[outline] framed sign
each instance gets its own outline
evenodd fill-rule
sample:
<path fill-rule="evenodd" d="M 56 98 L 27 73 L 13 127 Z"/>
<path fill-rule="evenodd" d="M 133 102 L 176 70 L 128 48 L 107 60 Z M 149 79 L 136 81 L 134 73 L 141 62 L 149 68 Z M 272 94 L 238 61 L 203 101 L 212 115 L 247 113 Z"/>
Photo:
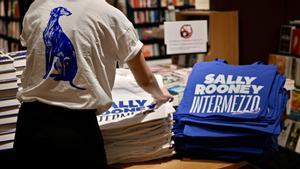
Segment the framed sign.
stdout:
<path fill-rule="evenodd" d="M 165 22 L 164 25 L 164 36 L 165 43 L 167 47 L 167 54 L 176 54 L 197 53 L 202 53 L 207 52 L 208 33 L 207 22 L 206 20 L 201 20 L 199 21 L 183 21 Z"/>

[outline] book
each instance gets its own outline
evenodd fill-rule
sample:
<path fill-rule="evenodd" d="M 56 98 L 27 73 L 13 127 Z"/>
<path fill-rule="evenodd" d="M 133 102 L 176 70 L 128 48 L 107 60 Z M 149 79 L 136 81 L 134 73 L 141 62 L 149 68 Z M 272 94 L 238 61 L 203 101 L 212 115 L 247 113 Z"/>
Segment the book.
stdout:
<path fill-rule="evenodd" d="M 145 58 L 154 56 L 153 45 L 144 45 L 143 48 L 143 54 Z"/>
<path fill-rule="evenodd" d="M 295 122 L 293 123 L 292 124 L 291 129 L 287 139 L 286 145 L 286 149 L 287 148 L 291 150 L 295 151 L 296 147 L 298 143 L 299 137 L 300 131 L 299 133 L 300 128 L 300 124 L 299 122 Z"/>
<path fill-rule="evenodd" d="M 293 73 L 295 82 L 295 86 L 299 88 L 300 88 L 300 58 L 296 58 L 294 62 Z"/>
<path fill-rule="evenodd" d="M 210 8 L 210 4 L 209 0 L 195 0 L 195 9 L 200 10 L 209 10 Z"/>
<path fill-rule="evenodd" d="M 290 54 L 291 52 L 292 36 L 292 34 L 293 30 L 297 27 L 290 25 L 281 25 L 280 33 L 279 46 L 278 52 L 284 54 Z"/>
<path fill-rule="evenodd" d="M 296 28 L 292 31 L 292 35 L 291 50 L 291 54 L 293 55 L 300 56 L 300 28 Z"/>
<path fill-rule="evenodd" d="M 300 20 L 290 20 L 289 23 L 289 25 L 292 25 L 298 27 L 296 28 L 300 28 Z"/>
<path fill-rule="evenodd" d="M 300 119 L 300 89 L 296 89 L 292 91 L 291 102 L 291 115 L 292 115 L 298 119 Z"/>
<path fill-rule="evenodd" d="M 286 55 L 276 54 L 270 54 L 269 57 L 268 63 L 277 65 L 278 69 L 278 72 L 283 75 L 284 75 L 288 78 L 293 78 L 292 76 L 293 62 L 294 58 L 290 56 Z"/>
<path fill-rule="evenodd" d="M 287 143 L 288 137 L 291 130 L 292 124 L 293 126 L 294 121 L 290 119 L 285 119 L 284 123 L 283 124 L 282 130 L 279 136 L 278 137 L 278 144 L 283 147 L 285 147 Z"/>

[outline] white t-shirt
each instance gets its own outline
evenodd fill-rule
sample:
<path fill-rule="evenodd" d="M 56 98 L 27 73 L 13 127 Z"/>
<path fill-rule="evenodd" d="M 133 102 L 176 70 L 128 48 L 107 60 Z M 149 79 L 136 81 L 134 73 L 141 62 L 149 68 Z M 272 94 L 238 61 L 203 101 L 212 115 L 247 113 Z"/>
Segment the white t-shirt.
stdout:
<path fill-rule="evenodd" d="M 108 109 L 111 105 L 112 100 L 111 91 L 114 82 L 115 74 L 116 62 L 126 62 L 135 56 L 141 49 L 143 45 L 139 40 L 132 24 L 122 12 L 108 4 L 103 0 L 35 0 L 26 14 L 23 23 L 23 30 L 21 36 L 21 43 L 28 49 L 27 65 L 22 78 L 23 90 L 19 92 L 17 96 L 20 101 L 29 102 L 38 100 L 43 103 L 75 109 L 98 109 L 98 112 L 102 112 Z"/>

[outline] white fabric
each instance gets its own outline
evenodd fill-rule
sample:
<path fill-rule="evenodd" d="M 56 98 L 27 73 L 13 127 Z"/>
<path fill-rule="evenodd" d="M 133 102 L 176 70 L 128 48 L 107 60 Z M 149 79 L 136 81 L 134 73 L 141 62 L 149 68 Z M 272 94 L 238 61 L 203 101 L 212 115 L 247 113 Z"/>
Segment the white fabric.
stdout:
<path fill-rule="evenodd" d="M 108 163 L 110 164 L 117 163 L 121 163 L 138 162 L 147 161 L 155 159 L 157 159 L 165 157 L 169 157 L 173 155 L 174 153 L 174 149 L 173 149 L 171 144 L 168 143 L 159 147 L 152 148 L 151 150 L 146 151 L 138 150 L 134 153 L 131 153 L 129 156 L 128 153 L 124 153 L 120 152 L 119 155 L 116 151 L 116 155 L 108 156 L 107 157 Z"/>
<path fill-rule="evenodd" d="M 112 92 L 114 102 L 109 110 L 98 116 L 99 123 L 102 133 L 104 141 L 108 164 L 133 162 L 146 161 L 166 157 L 173 155 L 174 151 L 173 145 L 171 141 L 173 118 L 172 114 L 175 110 L 171 104 L 167 103 L 156 109 L 150 106 L 153 102 L 152 97 L 138 86 L 131 72 L 125 69 L 117 69 L 115 85 L 114 86 Z M 156 78 L 161 88 L 163 84 L 161 76 L 155 75 Z M 148 111 L 152 109 L 152 113 Z"/>
<path fill-rule="evenodd" d="M 114 82 L 116 61 L 126 62 L 135 56 L 142 49 L 142 44 L 139 40 L 133 26 L 123 13 L 111 6 L 103 0 L 35 0 L 27 12 L 23 22 L 23 31 L 21 35 L 21 43 L 28 48 L 27 66 L 23 74 L 22 83 L 23 90 L 18 93 L 18 99 L 27 102 L 37 100 L 51 105 L 55 105 L 75 109 L 98 109 L 100 113 L 108 109 L 111 105 L 111 89 Z M 49 16 L 52 10 L 58 7 L 63 7 L 70 11 L 71 15 L 64 15 L 59 17 L 59 24 L 62 31 L 69 39 L 74 48 L 78 69 L 73 81 L 74 85 L 87 90 L 80 90 L 71 86 L 69 82 L 65 80 L 55 80 L 49 75 L 47 79 L 42 79 L 46 73 L 45 59 L 47 47 L 43 35 L 46 31 L 51 26 L 50 21 L 53 15 Z M 51 68 L 50 74 L 54 74 L 58 71 L 54 63 Z M 48 34 L 47 38 L 51 38 L 52 34 Z M 57 55 L 55 63 L 60 59 Z"/>
<path fill-rule="evenodd" d="M 104 130 L 129 126 L 136 124 L 144 123 L 150 121 L 167 118 L 170 114 L 176 112 L 171 103 L 167 102 L 160 107 L 154 110 L 150 113 L 144 113 L 154 109 L 148 106 L 153 105 L 153 99 L 150 94 L 141 89 L 136 82 L 132 74 L 129 70 L 125 69 L 118 69 L 117 72 L 116 81 L 114 86 L 112 92 L 114 103 L 112 107 L 106 112 L 97 117 L 98 119 L 101 130 Z M 160 86 L 162 86 L 162 77 L 158 75 L 155 76 Z M 124 112 L 127 110 L 131 110 L 133 111 Z"/>

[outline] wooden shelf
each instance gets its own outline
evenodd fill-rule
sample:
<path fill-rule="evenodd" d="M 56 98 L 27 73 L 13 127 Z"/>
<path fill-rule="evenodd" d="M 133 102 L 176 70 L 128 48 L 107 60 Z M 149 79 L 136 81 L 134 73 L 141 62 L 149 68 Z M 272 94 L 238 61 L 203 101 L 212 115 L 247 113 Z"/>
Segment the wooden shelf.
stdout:
<path fill-rule="evenodd" d="M 169 8 L 167 7 L 131 7 L 130 6 L 131 10 L 138 11 L 153 10 L 166 10 Z M 181 10 L 186 9 L 195 8 L 195 6 L 191 5 L 187 5 L 183 6 L 176 6 L 173 8 Z"/>
<path fill-rule="evenodd" d="M 164 44 L 164 39 L 145 39 L 141 40 L 143 43 L 148 44 L 154 44 L 155 43 Z"/>
<path fill-rule="evenodd" d="M 7 17 L 8 22 L 9 21 L 13 21 L 20 22 L 20 18 L 16 17 Z"/>
<path fill-rule="evenodd" d="M 157 7 L 139 7 L 135 8 L 131 8 L 131 10 L 138 11 L 152 10 L 160 10 L 163 8 Z"/>
<path fill-rule="evenodd" d="M 11 37 L 1 34 L 0 33 L 0 38 L 8 40 L 15 43 L 20 43 L 20 40 L 15 38 Z"/>
<path fill-rule="evenodd" d="M 152 23 L 142 23 L 134 24 L 134 27 L 138 28 L 145 27 L 153 27 L 158 26 L 164 23 L 162 22 L 154 22 Z"/>
<path fill-rule="evenodd" d="M 152 56 L 150 57 L 145 57 L 145 60 L 149 61 L 148 60 L 150 61 L 151 60 L 166 59 L 171 57 L 169 56 Z"/>

